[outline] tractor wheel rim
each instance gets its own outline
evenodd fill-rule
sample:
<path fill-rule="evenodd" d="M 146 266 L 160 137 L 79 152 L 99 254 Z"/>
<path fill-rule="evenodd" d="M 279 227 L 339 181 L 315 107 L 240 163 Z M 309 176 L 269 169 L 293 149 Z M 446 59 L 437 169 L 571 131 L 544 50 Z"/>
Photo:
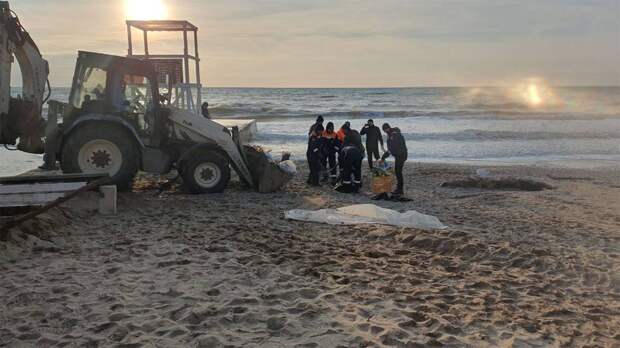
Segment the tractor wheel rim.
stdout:
<path fill-rule="evenodd" d="M 78 164 L 82 172 L 87 173 L 106 173 L 112 176 L 116 175 L 121 169 L 123 161 L 122 153 L 117 145 L 107 140 L 101 139 L 97 139 L 87 142 L 80 150 L 78 156 Z"/>
<path fill-rule="evenodd" d="M 194 174 L 194 179 L 197 184 L 204 188 L 213 188 L 218 184 L 222 177 L 222 172 L 220 168 L 216 164 L 212 163 L 203 163 L 195 167 Z"/>

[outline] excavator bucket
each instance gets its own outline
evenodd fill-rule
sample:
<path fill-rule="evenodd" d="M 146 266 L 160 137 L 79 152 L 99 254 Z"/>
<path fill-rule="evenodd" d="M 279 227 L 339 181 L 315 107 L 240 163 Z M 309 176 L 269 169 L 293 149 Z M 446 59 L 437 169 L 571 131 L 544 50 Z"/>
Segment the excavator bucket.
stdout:
<path fill-rule="evenodd" d="M 232 138 L 235 143 L 245 165 L 253 181 L 248 184 L 256 189 L 261 193 L 270 193 L 278 191 L 294 177 L 296 173 L 296 169 L 294 163 L 290 160 L 277 162 L 273 159 L 259 146 L 242 145 L 240 139 L 238 127 L 232 127 Z"/>
<path fill-rule="evenodd" d="M 294 164 L 290 161 L 276 162 L 258 146 L 244 146 L 243 151 L 245 155 L 248 168 L 254 180 L 254 185 L 260 193 L 269 193 L 277 191 L 290 181 L 294 177 L 295 173 Z"/>

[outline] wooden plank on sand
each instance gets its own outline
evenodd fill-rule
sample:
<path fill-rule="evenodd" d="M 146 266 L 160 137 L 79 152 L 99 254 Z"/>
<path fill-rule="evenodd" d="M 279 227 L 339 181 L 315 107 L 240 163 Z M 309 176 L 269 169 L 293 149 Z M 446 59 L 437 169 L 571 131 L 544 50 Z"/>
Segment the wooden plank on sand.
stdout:
<path fill-rule="evenodd" d="M 3 185 L 25 184 L 32 183 L 72 182 L 92 182 L 107 176 L 106 174 L 84 174 L 80 173 L 76 174 L 50 174 L 52 175 L 41 173 L 43 174 L 36 174 L 20 176 L 4 177 L 0 178 L 0 184 Z"/>
<path fill-rule="evenodd" d="M 0 185 L 0 208 L 17 207 L 40 206 L 48 203 L 64 196 L 68 192 L 74 191 L 79 189 L 87 184 L 86 182 L 71 182 L 69 183 L 55 183 L 33 184 L 5 185 Z"/>
<path fill-rule="evenodd" d="M 0 185 L 0 195 L 17 194 L 24 193 L 22 194 L 35 193 L 46 193 L 63 192 L 70 191 L 78 189 L 86 184 L 86 182 L 61 182 L 57 183 L 45 183 L 27 184 L 5 185 Z"/>
<path fill-rule="evenodd" d="M 59 198 L 65 195 L 63 192 L 58 192 L 54 193 L 38 193 L 26 194 L 4 195 L 0 195 L 0 208 L 20 207 L 39 206 L 46 204 Z"/>

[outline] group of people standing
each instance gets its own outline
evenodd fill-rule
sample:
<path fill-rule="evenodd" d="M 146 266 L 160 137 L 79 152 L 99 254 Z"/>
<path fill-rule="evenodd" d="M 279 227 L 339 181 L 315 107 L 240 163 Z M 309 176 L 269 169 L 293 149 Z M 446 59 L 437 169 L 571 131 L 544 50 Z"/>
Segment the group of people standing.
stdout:
<path fill-rule="evenodd" d="M 370 169 L 373 169 L 375 161 L 384 161 L 392 155 L 395 159 L 395 173 L 397 180 L 397 187 L 393 194 L 400 195 L 404 194 L 404 181 L 402 172 L 408 153 L 405 141 L 399 129 L 391 127 L 388 123 L 384 123 L 382 128 L 387 137 L 387 151 L 385 150 L 383 137 L 380 129 L 374 125 L 373 120 L 368 120 L 360 132 L 351 128 L 351 124 L 347 121 L 336 131 L 333 123 L 329 122 L 323 127 L 324 120 L 322 116 L 318 116 L 316 122 L 310 127 L 307 154 L 307 158 L 310 170 L 308 185 L 319 186 L 322 181 L 330 181 L 332 185 L 337 185 L 338 191 L 350 193 L 358 192 L 362 185 L 362 163 L 366 152 Z M 366 135 L 366 148 L 362 143 L 362 135 Z M 384 152 L 380 157 L 379 148 Z"/>

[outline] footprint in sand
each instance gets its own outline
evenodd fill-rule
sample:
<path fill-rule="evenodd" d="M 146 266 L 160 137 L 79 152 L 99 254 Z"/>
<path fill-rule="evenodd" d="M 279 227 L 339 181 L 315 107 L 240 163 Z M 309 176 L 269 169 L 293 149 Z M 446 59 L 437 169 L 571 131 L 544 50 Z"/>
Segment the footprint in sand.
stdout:
<path fill-rule="evenodd" d="M 197 347 L 200 348 L 214 348 L 219 347 L 221 346 L 221 342 L 215 337 L 211 336 L 207 336 L 205 337 L 199 337 L 197 341 Z"/>
<path fill-rule="evenodd" d="M 384 328 L 379 326 L 374 325 L 370 327 L 370 330 L 371 334 L 376 335 L 386 330 Z"/>
<path fill-rule="evenodd" d="M 300 290 L 299 289 L 299 294 L 302 298 L 307 299 L 314 299 L 318 297 L 319 295 L 320 294 L 318 290 L 309 288 L 305 288 Z"/>
<path fill-rule="evenodd" d="M 288 320 L 284 317 L 272 317 L 267 320 L 266 324 L 268 329 L 272 331 L 278 331 L 282 329 L 286 326 Z"/>
<path fill-rule="evenodd" d="M 427 315 L 421 312 L 405 312 L 404 314 L 408 317 L 415 321 L 417 323 L 421 323 L 426 321 L 430 318 Z"/>
<path fill-rule="evenodd" d="M 397 329 L 393 329 L 388 331 L 382 335 L 380 337 L 381 342 L 386 345 L 395 346 L 404 346 L 403 340 L 404 341 L 410 335 L 405 332 L 405 331 Z"/>
<path fill-rule="evenodd" d="M 111 315 L 107 318 L 112 322 L 118 322 L 131 317 L 131 315 L 124 313 L 115 313 Z"/>
<path fill-rule="evenodd" d="M 122 341 L 129 333 L 128 329 L 124 327 L 119 327 L 111 333 L 108 337 L 111 341 L 118 342 Z"/>
<path fill-rule="evenodd" d="M 210 296 L 219 296 L 221 292 L 220 291 L 219 289 L 213 288 L 215 289 L 211 289 L 206 292 L 207 295 Z"/>

